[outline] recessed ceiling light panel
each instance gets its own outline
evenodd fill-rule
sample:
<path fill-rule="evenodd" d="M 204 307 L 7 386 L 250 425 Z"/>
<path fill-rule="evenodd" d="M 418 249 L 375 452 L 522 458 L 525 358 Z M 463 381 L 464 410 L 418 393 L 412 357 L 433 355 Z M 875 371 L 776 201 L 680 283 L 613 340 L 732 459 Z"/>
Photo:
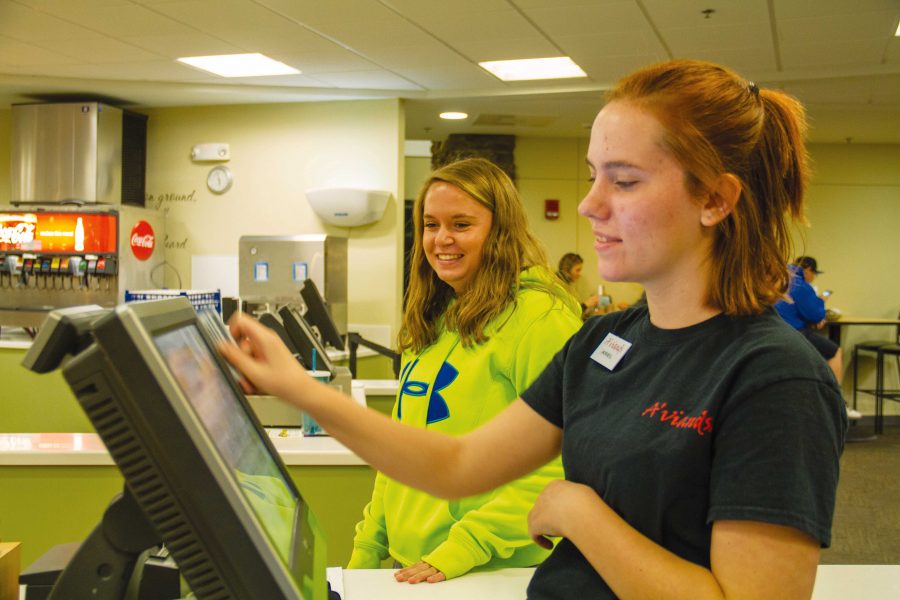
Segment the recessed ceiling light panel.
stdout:
<path fill-rule="evenodd" d="M 468 114 L 463 112 L 444 112 L 439 114 L 440 118 L 450 120 L 460 120 L 468 118 Z"/>
<path fill-rule="evenodd" d="M 299 74 L 299 70 L 259 53 L 190 57 L 177 58 L 177 61 L 223 77 L 248 77 Z"/>
<path fill-rule="evenodd" d="M 514 81 L 587 77 L 586 73 L 569 57 L 553 57 L 549 58 L 525 59 L 513 60 L 480 62 L 479 65 L 503 81 Z"/>

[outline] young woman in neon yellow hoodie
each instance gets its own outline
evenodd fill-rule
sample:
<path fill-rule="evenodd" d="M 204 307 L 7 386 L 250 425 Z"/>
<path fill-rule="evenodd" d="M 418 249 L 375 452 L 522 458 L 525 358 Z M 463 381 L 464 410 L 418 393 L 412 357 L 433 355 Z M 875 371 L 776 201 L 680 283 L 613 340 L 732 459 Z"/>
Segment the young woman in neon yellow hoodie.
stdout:
<path fill-rule="evenodd" d="M 553 276 L 539 241 L 531 234 L 518 193 L 509 177 L 495 165 L 483 159 L 468 159 L 442 167 L 429 177 L 418 196 L 414 210 L 415 233 L 410 280 L 399 343 L 404 355 L 393 418 L 407 424 L 451 434 L 462 434 L 477 428 L 516 400 L 581 324 L 578 307 Z M 437 582 L 461 575 L 476 567 L 521 567 L 539 564 L 549 553 L 529 539 L 526 517 L 539 493 L 551 480 L 564 478 L 560 461 L 556 460 L 528 475 L 492 491 L 456 501 L 439 499 L 378 474 L 372 497 L 357 528 L 349 568 L 377 568 L 388 555 L 404 567 L 396 573 L 398 580 Z"/>

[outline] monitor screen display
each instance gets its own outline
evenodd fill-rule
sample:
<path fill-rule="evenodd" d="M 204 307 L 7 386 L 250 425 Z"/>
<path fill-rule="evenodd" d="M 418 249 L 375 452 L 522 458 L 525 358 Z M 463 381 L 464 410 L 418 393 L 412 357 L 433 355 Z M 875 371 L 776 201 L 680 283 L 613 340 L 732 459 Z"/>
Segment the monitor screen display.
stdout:
<path fill-rule="evenodd" d="M 190 325 L 155 336 L 154 341 L 172 373 L 220 453 L 238 480 L 243 494 L 285 562 L 290 561 L 291 539 L 299 498 L 290 486 L 261 438 L 261 433 L 243 410 L 231 385 L 211 354 L 196 326 Z"/>

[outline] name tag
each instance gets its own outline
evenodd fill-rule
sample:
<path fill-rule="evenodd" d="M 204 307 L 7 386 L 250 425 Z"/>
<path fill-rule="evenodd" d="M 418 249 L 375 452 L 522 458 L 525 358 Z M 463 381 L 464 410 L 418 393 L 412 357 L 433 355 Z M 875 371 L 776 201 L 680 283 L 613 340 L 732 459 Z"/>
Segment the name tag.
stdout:
<path fill-rule="evenodd" d="M 609 332 L 604 339 L 591 355 L 591 359 L 603 366 L 612 371 L 633 344 Z"/>

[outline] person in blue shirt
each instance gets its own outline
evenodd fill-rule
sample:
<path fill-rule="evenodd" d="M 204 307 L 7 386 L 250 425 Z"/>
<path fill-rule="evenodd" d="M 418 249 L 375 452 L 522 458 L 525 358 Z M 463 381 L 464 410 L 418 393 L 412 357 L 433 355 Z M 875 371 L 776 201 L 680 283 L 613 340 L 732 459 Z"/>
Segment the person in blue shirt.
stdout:
<path fill-rule="evenodd" d="M 842 364 L 843 358 L 840 346 L 818 332 L 826 323 L 825 297 L 819 295 L 811 283 L 820 273 L 816 259 L 809 256 L 800 256 L 790 265 L 791 279 L 788 298 L 781 300 L 775 304 L 775 309 L 787 323 L 802 333 L 807 340 L 811 343 L 827 362 L 833 373 L 839 386 L 843 375 Z M 848 417 L 858 419 L 861 415 L 855 410 L 848 408 Z"/>

